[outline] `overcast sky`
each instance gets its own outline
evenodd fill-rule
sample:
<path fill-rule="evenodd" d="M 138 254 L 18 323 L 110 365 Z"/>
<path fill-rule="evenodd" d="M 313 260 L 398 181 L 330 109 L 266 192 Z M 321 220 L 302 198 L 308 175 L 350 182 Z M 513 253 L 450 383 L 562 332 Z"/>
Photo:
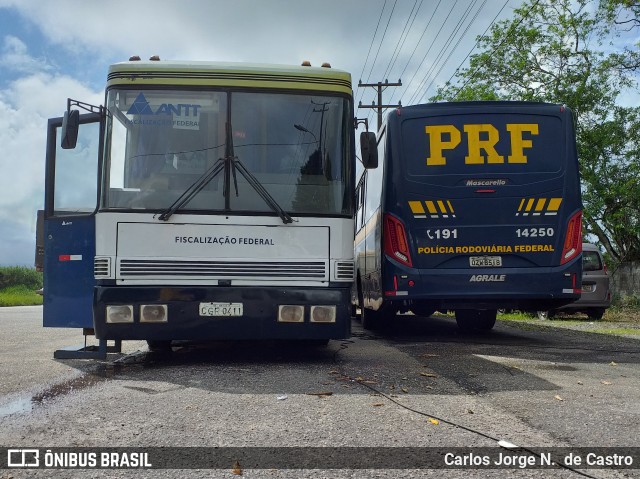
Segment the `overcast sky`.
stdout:
<path fill-rule="evenodd" d="M 404 86 L 385 90 L 383 101 L 407 105 L 424 101 L 435 92 L 436 87 L 450 78 L 474 46 L 476 36 L 483 33 L 499 13 L 499 18 L 508 18 L 522 0 L 197 0 L 179 2 L 164 0 L 114 0 L 98 2 L 82 0 L 0 0 L 0 265 L 33 265 L 36 212 L 43 204 L 46 119 L 62 115 L 68 97 L 95 104 L 102 104 L 108 64 L 126 60 L 133 54 L 146 58 L 157 54 L 163 59 L 229 61 L 293 64 L 309 59 L 314 66 L 325 62 L 352 73 L 356 100 L 370 105 L 376 93 L 373 88 L 357 88 L 358 80 L 374 83 L 388 78 L 390 82 L 402 81 Z M 375 127 L 374 110 L 360 109 L 356 116 L 368 116 Z"/>

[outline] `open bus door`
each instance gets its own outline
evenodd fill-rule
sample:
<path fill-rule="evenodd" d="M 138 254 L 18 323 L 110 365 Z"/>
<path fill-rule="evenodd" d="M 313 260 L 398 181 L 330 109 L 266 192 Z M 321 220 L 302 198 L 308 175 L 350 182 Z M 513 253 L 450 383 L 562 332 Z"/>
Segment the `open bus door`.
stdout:
<path fill-rule="evenodd" d="M 51 118 L 48 122 L 46 161 L 44 222 L 44 291 L 43 326 L 48 327 L 61 327 L 93 329 L 92 305 L 94 285 L 93 263 L 95 254 L 95 215 L 98 199 L 98 168 L 102 142 L 101 113 L 92 113 L 76 116 L 79 121 L 77 147 L 63 149 L 61 145 L 63 118 Z"/>

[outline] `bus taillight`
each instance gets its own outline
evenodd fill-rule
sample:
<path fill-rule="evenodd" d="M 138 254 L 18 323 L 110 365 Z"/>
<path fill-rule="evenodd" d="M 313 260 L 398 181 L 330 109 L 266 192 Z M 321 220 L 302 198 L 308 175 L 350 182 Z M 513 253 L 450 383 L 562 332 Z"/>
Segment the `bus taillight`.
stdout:
<path fill-rule="evenodd" d="M 411 267 L 412 263 L 406 234 L 404 226 L 400 220 L 389 214 L 384 214 L 384 250 L 385 254 L 406 265 Z"/>
<path fill-rule="evenodd" d="M 564 264 L 579 255 L 582 251 L 582 212 L 578 211 L 569 219 L 561 259 L 561 264 Z"/>

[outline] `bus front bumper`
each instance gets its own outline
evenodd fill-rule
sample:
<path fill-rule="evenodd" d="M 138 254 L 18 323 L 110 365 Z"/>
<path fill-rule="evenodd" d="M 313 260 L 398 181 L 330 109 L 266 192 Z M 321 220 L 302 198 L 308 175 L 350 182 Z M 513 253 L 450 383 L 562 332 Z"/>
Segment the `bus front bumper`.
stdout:
<path fill-rule="evenodd" d="M 95 290 L 93 311 L 95 335 L 98 339 L 127 340 L 256 340 L 264 339 L 303 340 L 345 339 L 350 337 L 350 284 L 345 286 L 320 288 L 303 287 L 293 288 L 267 287 L 179 287 L 97 286 Z M 294 307 L 283 310 L 287 306 Z"/>

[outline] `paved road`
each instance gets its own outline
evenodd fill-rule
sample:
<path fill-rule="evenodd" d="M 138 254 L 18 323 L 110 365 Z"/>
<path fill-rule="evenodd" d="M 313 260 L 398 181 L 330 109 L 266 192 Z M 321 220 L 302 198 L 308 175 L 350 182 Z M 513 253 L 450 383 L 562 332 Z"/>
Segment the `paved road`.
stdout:
<path fill-rule="evenodd" d="M 225 447 L 265 446 L 292 447 L 360 446 L 365 447 L 493 447 L 499 439 L 529 448 L 563 446 L 637 446 L 640 429 L 640 340 L 500 322 L 492 333 L 475 337 L 458 333 L 454 320 L 398 316 L 395 330 L 375 333 L 365 332 L 355 320 L 351 341 L 332 341 L 327 348 L 308 348 L 285 343 L 229 343 L 181 344 L 169 355 L 150 354 L 142 342 L 124 343 L 126 355 L 111 355 L 108 361 L 52 360 L 52 350 L 81 340 L 76 331 L 42 329 L 40 308 L 0 308 L 0 447 L 152 446 Z M 346 463 L 341 470 L 243 470 L 243 477 L 580 477 L 577 473 L 560 469 L 418 470 L 414 469 L 352 470 Z M 235 477 L 229 470 L 176 471 L 170 470 L 138 471 L 130 476 L 119 470 L 65 471 L 63 477 Z M 60 477 L 60 471 L 0 471 L 0 479 L 24 477 Z M 592 477 L 640 477 L 640 469 L 622 471 L 587 470 Z"/>

